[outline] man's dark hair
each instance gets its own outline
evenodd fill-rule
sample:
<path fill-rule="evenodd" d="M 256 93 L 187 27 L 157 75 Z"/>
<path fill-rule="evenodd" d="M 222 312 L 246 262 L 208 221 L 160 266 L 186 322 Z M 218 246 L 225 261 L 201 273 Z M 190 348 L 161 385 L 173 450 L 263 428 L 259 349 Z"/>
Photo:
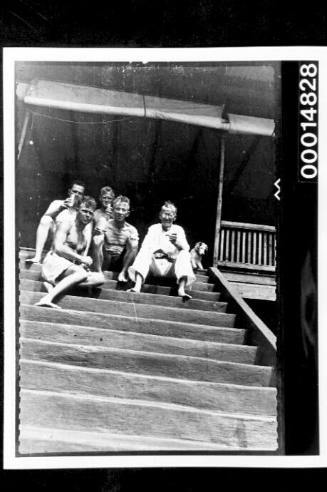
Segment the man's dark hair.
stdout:
<path fill-rule="evenodd" d="M 71 189 L 75 183 L 76 185 L 80 186 L 83 186 L 85 191 L 86 188 L 85 183 L 82 181 L 78 179 L 75 179 L 77 180 L 73 180 L 71 183 L 70 188 Z"/>
<path fill-rule="evenodd" d="M 82 200 L 80 204 L 80 208 L 83 205 L 89 207 L 87 208 L 92 208 L 94 211 L 96 208 L 96 202 L 94 198 L 86 195 Z"/>

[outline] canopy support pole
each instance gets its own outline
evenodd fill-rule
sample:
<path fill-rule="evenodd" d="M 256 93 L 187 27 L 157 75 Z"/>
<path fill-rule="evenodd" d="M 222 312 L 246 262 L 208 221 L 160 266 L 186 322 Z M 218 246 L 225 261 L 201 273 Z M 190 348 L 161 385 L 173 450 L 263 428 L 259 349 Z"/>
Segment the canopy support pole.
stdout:
<path fill-rule="evenodd" d="M 26 110 L 25 117 L 24 121 L 20 138 L 18 146 L 18 160 L 19 160 L 24 143 L 26 136 L 26 134 L 30 117 L 31 114 L 29 110 Z"/>
<path fill-rule="evenodd" d="M 214 245 L 213 266 L 215 267 L 217 266 L 219 250 L 219 244 L 221 223 L 222 211 L 223 186 L 224 175 L 225 157 L 225 135 L 222 135 L 220 142 L 220 166 L 219 170 L 218 193 L 217 208 L 216 217 L 216 221 L 215 234 Z"/>

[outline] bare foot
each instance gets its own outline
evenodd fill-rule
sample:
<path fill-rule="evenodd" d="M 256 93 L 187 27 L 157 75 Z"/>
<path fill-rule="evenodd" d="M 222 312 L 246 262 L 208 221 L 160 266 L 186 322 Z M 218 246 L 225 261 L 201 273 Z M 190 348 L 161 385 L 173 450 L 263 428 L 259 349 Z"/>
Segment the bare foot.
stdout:
<path fill-rule="evenodd" d="M 43 284 L 49 294 L 53 289 L 54 287 L 51 283 L 44 281 Z"/>
<path fill-rule="evenodd" d="M 38 264 L 41 262 L 41 258 L 33 257 L 34 258 L 29 258 L 25 260 L 25 263 Z"/>
<path fill-rule="evenodd" d="M 184 301 L 192 299 L 192 296 L 186 293 L 185 293 L 184 289 L 178 289 L 178 296 L 183 298 Z"/>
<path fill-rule="evenodd" d="M 124 282 L 124 283 L 128 282 L 128 279 L 126 275 L 126 272 L 121 271 L 118 276 L 117 278 L 118 282 Z"/>
<path fill-rule="evenodd" d="M 38 303 L 35 304 L 35 306 L 43 307 L 47 307 L 56 309 L 61 310 L 62 308 L 56 304 L 53 303 L 49 301 L 41 299 Z"/>

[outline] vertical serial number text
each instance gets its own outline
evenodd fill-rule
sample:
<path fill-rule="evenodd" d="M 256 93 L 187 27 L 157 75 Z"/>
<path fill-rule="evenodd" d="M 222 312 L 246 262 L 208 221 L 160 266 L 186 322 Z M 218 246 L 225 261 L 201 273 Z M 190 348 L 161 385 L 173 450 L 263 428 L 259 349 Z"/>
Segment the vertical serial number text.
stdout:
<path fill-rule="evenodd" d="M 300 181 L 304 181 L 315 180 L 318 173 L 318 67 L 317 63 L 309 62 L 304 62 L 300 64 L 299 74 L 300 72 L 299 85 L 299 159 L 300 161 L 299 174 Z"/>

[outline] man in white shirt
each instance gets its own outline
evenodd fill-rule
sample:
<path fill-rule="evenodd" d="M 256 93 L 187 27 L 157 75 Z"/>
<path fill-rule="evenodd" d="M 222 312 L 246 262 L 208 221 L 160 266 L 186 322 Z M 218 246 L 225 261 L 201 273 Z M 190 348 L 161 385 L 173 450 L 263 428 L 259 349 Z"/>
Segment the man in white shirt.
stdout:
<path fill-rule="evenodd" d="M 130 278 L 135 282 L 134 287 L 129 291 L 139 293 L 144 282 L 149 272 L 155 276 L 160 276 L 171 277 L 177 279 L 178 289 L 178 295 L 186 300 L 192 297 L 184 291 L 194 282 L 195 278 L 191 264 L 189 249 L 190 248 L 185 235 L 184 229 L 180 226 L 174 224 L 177 214 L 177 208 L 172 202 L 166 201 L 162 207 L 159 216 L 161 222 L 150 226 L 142 244 L 142 246 L 133 264 L 128 270 Z"/>

